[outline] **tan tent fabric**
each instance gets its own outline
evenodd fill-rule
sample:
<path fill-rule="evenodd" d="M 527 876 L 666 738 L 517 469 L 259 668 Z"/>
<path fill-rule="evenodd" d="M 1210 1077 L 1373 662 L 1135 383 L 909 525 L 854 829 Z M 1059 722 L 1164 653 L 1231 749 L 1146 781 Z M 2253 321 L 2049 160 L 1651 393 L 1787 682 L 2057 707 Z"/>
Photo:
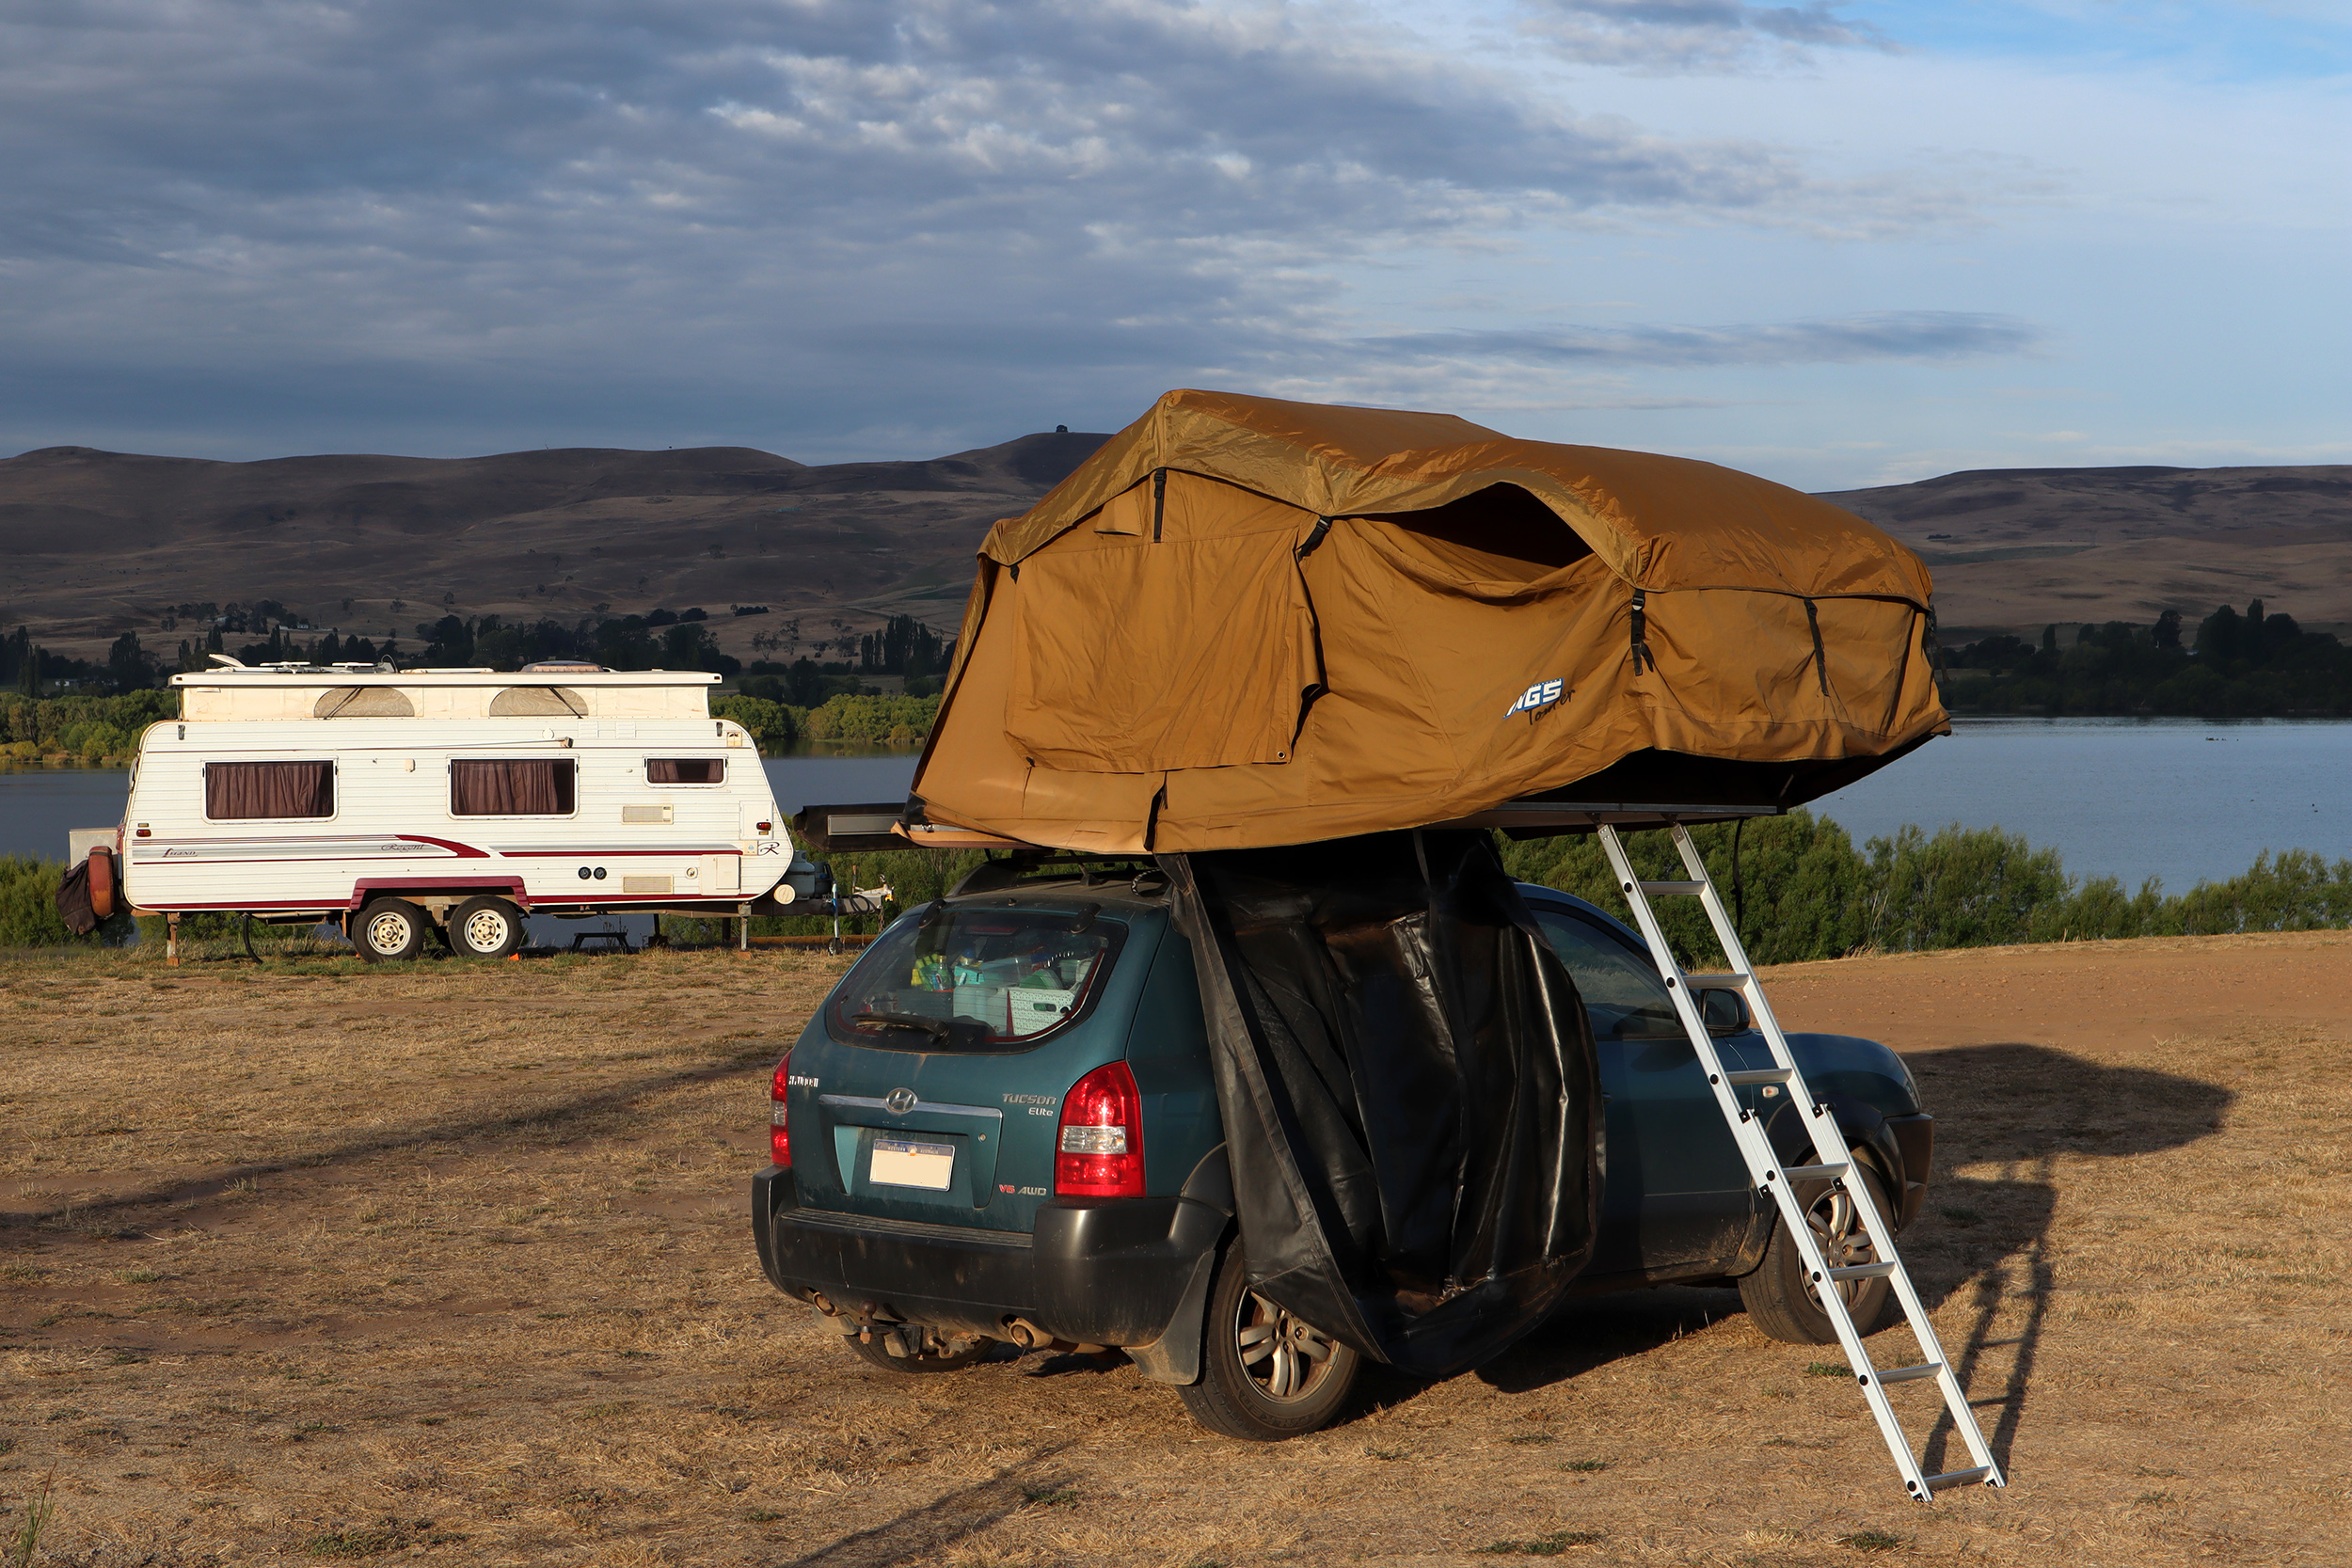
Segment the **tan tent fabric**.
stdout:
<path fill-rule="evenodd" d="M 1465 818 L 1528 796 L 1700 800 L 1787 806 L 1836 787 L 1947 727 L 1931 673 L 1930 578 L 1918 558 L 1858 517 L 1802 493 L 1709 464 L 1649 454 L 1515 440 L 1450 416 L 1327 406 L 1178 390 L 1117 436 L 1026 515 L 999 523 L 984 544 L 947 696 L 914 784 L 930 819 L 1070 849 L 1163 851 L 1273 846 Z"/>

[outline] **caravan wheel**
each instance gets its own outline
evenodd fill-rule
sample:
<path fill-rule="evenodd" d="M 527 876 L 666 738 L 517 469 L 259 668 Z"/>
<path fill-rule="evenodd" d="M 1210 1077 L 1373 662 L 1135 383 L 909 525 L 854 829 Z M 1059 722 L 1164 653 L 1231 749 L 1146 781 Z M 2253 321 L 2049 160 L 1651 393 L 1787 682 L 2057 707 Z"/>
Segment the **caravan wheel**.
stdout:
<path fill-rule="evenodd" d="M 373 902 L 362 911 L 353 929 L 354 943 L 360 958 L 371 962 L 408 960 L 417 957 L 421 950 L 430 923 L 421 909 L 404 900 L 388 898 Z"/>
<path fill-rule="evenodd" d="M 524 934 L 523 917 L 513 904 L 497 896 L 482 895 L 467 901 L 451 913 L 447 930 L 453 951 L 463 957 L 489 959 L 504 958 L 521 946 Z"/>

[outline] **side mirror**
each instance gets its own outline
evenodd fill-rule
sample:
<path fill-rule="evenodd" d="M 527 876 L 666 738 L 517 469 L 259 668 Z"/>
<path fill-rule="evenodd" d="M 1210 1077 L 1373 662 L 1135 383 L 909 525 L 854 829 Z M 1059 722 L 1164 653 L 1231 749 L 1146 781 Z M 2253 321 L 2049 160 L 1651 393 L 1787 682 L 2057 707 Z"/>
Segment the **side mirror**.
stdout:
<path fill-rule="evenodd" d="M 1749 1030 L 1752 1022 L 1744 997 L 1737 990 L 1708 989 L 1700 994 L 1700 1015 L 1710 1034 L 1718 1036 L 1735 1035 Z"/>

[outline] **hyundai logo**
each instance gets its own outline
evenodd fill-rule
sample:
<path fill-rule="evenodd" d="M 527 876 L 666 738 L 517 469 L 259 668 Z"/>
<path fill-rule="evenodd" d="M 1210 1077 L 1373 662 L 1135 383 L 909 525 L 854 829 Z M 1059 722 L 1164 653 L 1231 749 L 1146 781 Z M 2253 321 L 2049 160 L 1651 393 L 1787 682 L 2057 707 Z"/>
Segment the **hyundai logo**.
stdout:
<path fill-rule="evenodd" d="M 899 1087 L 892 1090 L 884 1099 L 885 1107 L 894 1115 L 904 1115 L 914 1109 L 918 1103 L 917 1096 L 911 1088 Z"/>

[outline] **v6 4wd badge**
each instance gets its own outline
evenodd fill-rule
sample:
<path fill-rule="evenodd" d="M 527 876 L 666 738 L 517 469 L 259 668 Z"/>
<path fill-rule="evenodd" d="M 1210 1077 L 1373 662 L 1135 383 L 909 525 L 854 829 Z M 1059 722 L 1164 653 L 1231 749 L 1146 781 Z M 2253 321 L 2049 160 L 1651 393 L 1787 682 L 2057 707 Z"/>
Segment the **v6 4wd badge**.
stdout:
<path fill-rule="evenodd" d="M 1524 712 L 1531 712 L 1558 702 L 1564 694 L 1564 680 L 1555 678 L 1533 684 L 1518 698 L 1506 712 L 1506 718 Z"/>

